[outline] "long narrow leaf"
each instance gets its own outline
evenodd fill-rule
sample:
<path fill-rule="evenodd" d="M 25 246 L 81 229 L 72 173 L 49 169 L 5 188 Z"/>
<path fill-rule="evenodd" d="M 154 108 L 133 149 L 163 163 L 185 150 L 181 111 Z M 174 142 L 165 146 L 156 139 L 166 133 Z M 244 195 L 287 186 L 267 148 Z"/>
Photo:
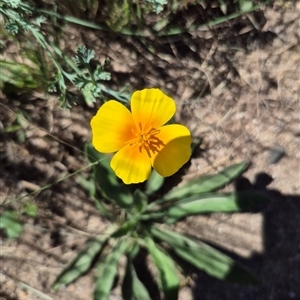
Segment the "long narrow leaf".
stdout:
<path fill-rule="evenodd" d="M 181 200 L 169 207 L 165 212 L 166 222 L 170 224 L 175 222 L 180 219 L 187 216 L 206 213 L 223 212 L 231 213 L 234 212 L 243 211 L 254 205 L 260 204 L 264 203 L 269 200 L 267 197 L 252 191 L 243 191 L 241 192 L 237 192 L 230 194 L 225 195 L 219 194 L 207 194 L 196 196 L 192 196 Z"/>
<path fill-rule="evenodd" d="M 137 276 L 136 272 L 131 259 L 130 257 L 127 257 L 127 260 L 126 271 L 122 286 L 122 293 L 123 299 L 130 300 L 139 300 L 141 299 L 146 300 L 151 300 L 151 298 L 146 288 Z"/>
<path fill-rule="evenodd" d="M 109 300 L 110 291 L 113 285 L 115 277 L 117 273 L 118 262 L 122 254 L 124 254 L 132 242 L 128 239 L 120 239 L 120 241 L 112 248 L 110 253 L 105 257 L 105 259 L 98 264 L 98 269 L 94 292 L 94 300 Z"/>
<path fill-rule="evenodd" d="M 136 189 L 133 194 L 133 198 L 134 204 L 133 206 L 135 213 L 141 212 L 141 211 L 145 210 L 146 207 L 148 202 L 148 198 L 141 190 L 137 189 Z"/>
<path fill-rule="evenodd" d="M 132 264 L 130 257 L 127 256 L 127 262 L 126 266 L 125 275 L 122 284 L 122 295 L 123 299 L 130 300 L 134 300 L 133 289 L 133 279 L 132 268 L 131 264 Z"/>
<path fill-rule="evenodd" d="M 86 152 L 91 162 L 99 161 L 99 163 L 94 166 L 96 180 L 104 196 L 108 199 L 115 202 L 115 203 L 123 208 L 127 208 L 131 206 L 133 202 L 132 195 L 128 187 L 124 184 L 119 182 L 119 181 L 113 170 L 111 169 L 110 165 L 110 161 L 107 155 L 101 153 L 96 151 L 91 144 L 87 144 L 85 148 L 85 152 Z"/>
<path fill-rule="evenodd" d="M 147 181 L 145 187 L 145 193 L 146 195 L 150 195 L 159 190 L 162 186 L 164 182 L 165 178 L 159 174 L 154 170 L 153 170 L 150 177 Z"/>
<path fill-rule="evenodd" d="M 178 300 L 178 293 L 180 284 L 179 279 L 175 271 L 175 267 L 174 262 L 169 255 L 168 255 L 161 249 L 157 246 L 151 238 L 147 237 L 145 240 L 148 250 L 151 255 L 156 266 L 159 272 L 160 283 L 166 300 Z"/>
<path fill-rule="evenodd" d="M 89 270 L 95 257 L 98 255 L 109 237 L 104 237 L 100 240 L 93 240 L 89 241 L 87 245 L 77 256 L 69 266 L 65 269 L 63 271 L 57 278 L 52 287 L 55 291 L 61 287 L 69 284 L 77 279 Z"/>
<path fill-rule="evenodd" d="M 210 192 L 220 188 L 229 183 L 238 176 L 245 171 L 248 165 L 245 161 L 231 166 L 224 169 L 217 174 L 204 176 L 190 181 L 180 187 L 177 187 L 172 190 L 163 197 L 163 200 L 180 199 L 178 198 L 186 197 L 192 195 L 198 195 L 204 193 Z"/>
<path fill-rule="evenodd" d="M 199 269 L 204 271 L 209 275 L 218 279 L 232 281 L 234 282 L 250 284 L 257 283 L 258 281 L 250 272 L 241 266 L 226 255 L 210 246 L 200 241 L 195 241 L 181 234 L 165 229 L 159 229 L 153 226 L 151 229 L 153 236 L 162 241 L 168 244 L 177 255 L 186 261 L 190 263 Z"/>

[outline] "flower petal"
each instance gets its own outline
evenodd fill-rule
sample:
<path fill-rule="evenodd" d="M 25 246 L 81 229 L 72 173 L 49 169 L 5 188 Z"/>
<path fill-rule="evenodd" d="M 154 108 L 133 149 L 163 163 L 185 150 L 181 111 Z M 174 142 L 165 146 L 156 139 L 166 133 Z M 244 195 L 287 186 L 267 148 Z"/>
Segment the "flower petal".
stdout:
<path fill-rule="evenodd" d="M 158 89 L 153 88 L 151 89 L 144 89 L 133 93 L 131 99 L 131 111 L 135 122 L 138 128 L 141 126 L 141 129 L 157 128 L 160 127 L 169 121 L 175 113 L 176 109 L 176 105 L 174 100 L 166 95 Z"/>
<path fill-rule="evenodd" d="M 192 143 L 191 135 L 187 127 L 181 125 L 176 124 L 168 125 L 159 128 L 160 132 L 155 136 L 159 139 L 165 144 L 162 149 L 152 157 L 152 165 L 155 170 L 162 176 L 167 177 L 172 175 L 180 169 L 189 159 L 191 155 L 191 141 Z"/>
<path fill-rule="evenodd" d="M 148 155 L 146 151 L 140 151 L 138 146 L 134 147 L 130 146 L 131 145 L 127 145 L 116 153 L 113 157 L 110 164 L 112 168 L 115 172 L 118 177 L 122 179 L 125 184 L 138 183 L 142 182 L 149 178 L 151 173 L 151 163 Z"/>
<path fill-rule="evenodd" d="M 135 137 L 132 131 L 135 127 L 135 123 L 129 110 L 125 106 L 118 102 L 114 100 L 110 100 L 102 105 L 95 116 L 91 119 L 92 137 L 92 143 L 96 150 L 100 152 L 107 153 L 115 152 L 121 149 L 125 144 L 127 142 Z"/>

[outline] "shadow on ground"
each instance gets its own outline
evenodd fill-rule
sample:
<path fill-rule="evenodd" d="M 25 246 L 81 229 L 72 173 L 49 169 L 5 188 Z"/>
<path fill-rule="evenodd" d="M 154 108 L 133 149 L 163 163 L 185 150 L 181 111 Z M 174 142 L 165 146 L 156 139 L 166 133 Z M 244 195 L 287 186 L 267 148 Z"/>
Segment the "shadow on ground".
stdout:
<path fill-rule="evenodd" d="M 300 299 L 300 288 L 299 284 L 300 272 L 300 195 L 285 195 L 276 190 L 267 189 L 267 185 L 273 180 L 267 173 L 259 173 L 256 177 L 255 181 L 252 185 L 247 178 L 241 177 L 237 182 L 235 187 L 239 190 L 254 190 L 259 191 L 268 196 L 271 200 L 269 204 L 261 210 L 263 217 L 263 230 L 264 252 L 262 255 L 256 255 L 248 259 L 243 259 L 237 256 L 232 257 L 247 267 L 260 279 L 261 283 L 255 286 L 246 286 L 220 281 L 208 276 L 201 272 L 197 274 L 197 278 L 193 293 L 193 300 L 226 300 L 232 299 L 265 300 Z"/>

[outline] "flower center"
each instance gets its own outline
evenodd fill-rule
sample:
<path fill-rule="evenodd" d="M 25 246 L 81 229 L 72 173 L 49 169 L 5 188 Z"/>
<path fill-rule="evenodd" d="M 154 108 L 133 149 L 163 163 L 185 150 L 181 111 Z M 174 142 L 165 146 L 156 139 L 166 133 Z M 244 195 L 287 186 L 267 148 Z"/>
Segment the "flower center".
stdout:
<path fill-rule="evenodd" d="M 135 138 L 131 140 L 126 143 L 133 147 L 137 147 L 139 148 L 139 152 L 146 151 L 147 155 L 151 158 L 151 153 L 155 153 L 160 151 L 159 150 L 164 144 L 156 135 L 161 131 L 152 127 L 145 129 L 143 129 L 141 123 L 139 123 L 139 128 L 133 129 L 132 130 L 135 136 Z"/>

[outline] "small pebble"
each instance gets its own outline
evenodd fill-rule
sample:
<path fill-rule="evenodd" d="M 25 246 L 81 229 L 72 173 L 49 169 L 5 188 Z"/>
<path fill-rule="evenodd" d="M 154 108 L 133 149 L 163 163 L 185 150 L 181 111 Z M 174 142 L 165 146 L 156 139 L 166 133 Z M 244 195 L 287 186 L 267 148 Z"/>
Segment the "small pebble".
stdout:
<path fill-rule="evenodd" d="M 279 162 L 281 158 L 285 155 L 285 151 L 283 147 L 277 145 L 270 149 L 269 156 L 269 164 L 275 164 Z"/>

